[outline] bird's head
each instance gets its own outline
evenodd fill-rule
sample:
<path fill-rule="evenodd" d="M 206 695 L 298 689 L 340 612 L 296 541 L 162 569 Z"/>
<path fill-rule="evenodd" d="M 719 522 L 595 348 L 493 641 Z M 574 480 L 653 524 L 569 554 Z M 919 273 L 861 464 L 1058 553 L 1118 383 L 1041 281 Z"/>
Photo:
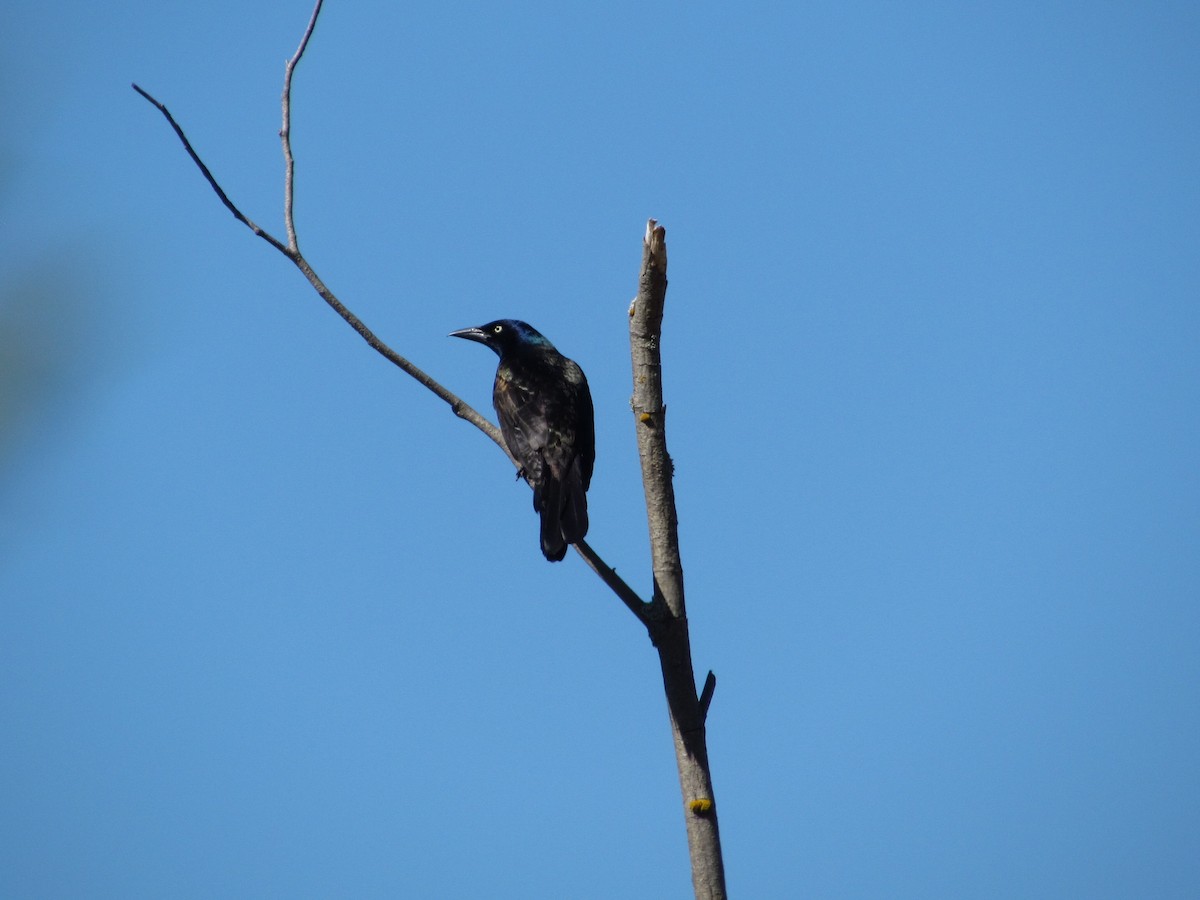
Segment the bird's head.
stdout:
<path fill-rule="evenodd" d="M 500 319 L 482 326 L 452 331 L 449 336 L 459 337 L 486 345 L 503 358 L 507 355 L 530 350 L 554 350 L 553 345 L 538 331 L 523 321 L 511 319 Z"/>

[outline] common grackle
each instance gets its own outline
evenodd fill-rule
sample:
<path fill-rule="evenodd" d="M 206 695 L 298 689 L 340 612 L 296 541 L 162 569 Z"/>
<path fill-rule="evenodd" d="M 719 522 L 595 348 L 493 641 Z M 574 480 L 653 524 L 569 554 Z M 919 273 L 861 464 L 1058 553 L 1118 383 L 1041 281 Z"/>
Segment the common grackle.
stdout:
<path fill-rule="evenodd" d="M 563 560 L 567 545 L 581 540 L 588 531 L 587 496 L 595 458 L 593 405 L 587 381 L 580 367 L 557 351 L 550 341 L 524 321 L 501 319 L 476 328 L 457 330 L 449 335 L 475 341 L 490 347 L 500 358 L 494 385 L 493 400 L 505 442 L 522 469 L 520 473 L 533 488 L 533 507 L 541 516 L 540 537 L 542 551 L 548 561 Z"/>

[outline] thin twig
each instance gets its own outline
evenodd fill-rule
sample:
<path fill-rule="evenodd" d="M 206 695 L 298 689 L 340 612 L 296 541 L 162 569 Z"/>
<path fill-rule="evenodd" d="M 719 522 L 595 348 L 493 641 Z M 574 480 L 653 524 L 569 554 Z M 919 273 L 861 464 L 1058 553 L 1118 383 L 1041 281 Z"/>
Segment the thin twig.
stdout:
<path fill-rule="evenodd" d="M 607 565 L 585 541 L 580 540 L 573 546 L 584 561 L 651 632 L 653 635 L 655 623 L 651 613 L 651 605 L 643 601 L 613 569 Z"/>
<path fill-rule="evenodd" d="M 288 254 L 323 300 L 365 340 L 367 344 L 450 406 L 453 413 L 475 426 L 495 443 L 512 460 L 499 429 L 472 407 L 420 368 L 386 344 L 360 319 L 342 303 L 320 278 L 303 255 L 297 251 L 294 256 Z"/>
<path fill-rule="evenodd" d="M 239 208 L 232 202 L 218 183 L 208 168 L 195 151 L 187 137 L 166 106 L 152 96 L 134 82 L 132 88 L 159 110 L 167 120 L 183 144 L 185 149 L 226 208 L 255 234 L 289 257 L 293 256 L 288 247 L 256 224 L 241 212 Z"/>
<path fill-rule="evenodd" d="M 700 712 L 702 720 L 706 720 L 710 704 L 714 694 L 717 680 L 715 674 L 710 670 L 707 675 L 699 699 Z"/>
<path fill-rule="evenodd" d="M 294 161 L 290 140 L 290 97 L 293 71 L 304 53 L 315 28 L 324 0 L 317 0 L 299 47 L 287 64 L 282 95 L 282 126 L 280 134 L 285 162 L 284 215 L 288 238 L 287 245 L 254 223 L 232 202 L 193 147 L 183 130 L 166 106 L 135 83 L 131 87 L 162 113 L 182 143 L 184 148 L 226 208 L 255 234 L 292 261 L 323 300 L 373 349 L 449 405 L 453 413 L 477 428 L 500 448 L 514 465 L 518 465 L 511 455 L 498 428 L 476 410 L 421 369 L 386 344 L 328 288 L 299 250 L 293 215 Z M 644 602 L 589 545 L 581 541 L 575 547 L 585 562 L 653 634 L 654 619 L 650 611 L 651 605 Z"/>
<path fill-rule="evenodd" d="M 298 256 L 299 252 L 293 212 L 294 182 L 294 159 L 291 146 L 290 134 L 291 128 L 291 88 L 293 73 L 304 53 L 315 28 L 324 0 L 317 0 L 305 32 L 295 53 L 286 64 L 281 103 L 282 111 L 282 122 L 280 134 L 285 162 L 285 181 L 284 216 L 289 248 Z"/>
<path fill-rule="evenodd" d="M 323 282 L 300 251 L 286 245 L 254 223 L 232 202 L 193 147 L 167 107 L 135 83 L 133 88 L 160 111 L 171 125 L 187 152 L 221 200 L 236 218 L 295 264 L 325 302 L 342 318 L 376 351 L 447 403 L 455 414 L 476 427 L 508 454 L 498 428 L 464 401 L 381 340 L 355 315 L 349 310 Z"/>

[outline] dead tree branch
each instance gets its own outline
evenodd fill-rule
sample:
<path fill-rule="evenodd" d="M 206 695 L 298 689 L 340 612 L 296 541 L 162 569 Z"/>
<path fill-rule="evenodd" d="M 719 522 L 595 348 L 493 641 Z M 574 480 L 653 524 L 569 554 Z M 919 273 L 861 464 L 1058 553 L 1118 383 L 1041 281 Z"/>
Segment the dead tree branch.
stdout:
<path fill-rule="evenodd" d="M 654 587 L 652 637 L 659 654 L 683 796 L 694 889 L 697 898 L 726 898 L 726 888 L 716 809 L 707 752 L 705 719 L 715 686 L 715 676 L 708 675 L 702 697 L 697 696 L 687 622 L 673 482 L 673 464 L 667 450 L 662 386 L 661 337 L 667 282 L 667 258 L 664 228 L 651 219 L 646 226 L 638 293 L 630 309 L 630 334 L 634 384 L 632 404 L 645 492 L 652 553 Z"/>
<path fill-rule="evenodd" d="M 480 430 L 508 455 L 508 451 L 497 427 L 468 404 L 402 355 L 393 350 L 344 305 L 325 284 L 299 249 L 294 220 L 294 158 L 291 145 L 291 91 L 293 74 L 308 45 L 324 1 L 318 0 L 297 50 L 287 63 L 282 98 L 282 124 L 280 135 L 285 163 L 284 216 L 288 240 L 286 244 L 249 219 L 229 197 L 195 150 L 181 127 L 166 106 L 137 84 L 132 85 L 133 89 L 161 112 L 208 183 L 234 217 L 290 260 L 301 272 L 323 300 L 375 350 L 449 405 L 454 413 Z"/>
<path fill-rule="evenodd" d="M 633 406 L 645 490 L 652 551 L 653 591 L 651 602 L 645 602 L 584 540 L 574 546 L 583 560 L 641 622 L 658 651 L 667 698 L 684 803 L 694 888 L 698 898 L 725 898 L 725 881 L 705 736 L 705 720 L 717 681 L 710 671 L 700 696 L 696 692 L 685 608 L 671 462 L 666 445 L 660 345 L 666 286 L 665 230 L 650 219 L 646 231 L 638 293 L 629 314 L 634 383 Z M 236 219 L 290 260 L 301 272 L 317 293 L 369 346 L 449 405 L 454 414 L 475 426 L 512 459 L 497 427 L 424 371 L 388 346 L 335 296 L 301 252 L 294 220 L 295 161 L 291 144 L 291 92 L 294 72 L 311 40 L 324 0 L 317 0 L 297 50 L 287 62 L 281 101 L 282 121 L 280 136 L 284 159 L 284 219 L 287 242 L 278 239 L 247 217 L 221 187 L 167 107 L 135 83 L 132 88 L 163 115 L 217 197 Z"/>
<path fill-rule="evenodd" d="M 281 100 L 282 120 L 280 135 L 285 163 L 284 216 L 289 249 L 297 258 L 300 254 L 294 221 L 294 172 L 295 166 L 291 143 L 291 89 L 294 70 L 302 57 L 312 36 L 323 4 L 323 0 L 317 0 L 305 31 L 296 51 L 286 64 L 284 81 Z"/>

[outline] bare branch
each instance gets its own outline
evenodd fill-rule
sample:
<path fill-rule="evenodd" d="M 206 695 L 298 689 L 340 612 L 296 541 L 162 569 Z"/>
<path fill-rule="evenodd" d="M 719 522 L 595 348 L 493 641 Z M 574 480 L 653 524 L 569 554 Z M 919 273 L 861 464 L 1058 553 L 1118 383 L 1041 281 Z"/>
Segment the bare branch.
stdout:
<path fill-rule="evenodd" d="M 289 248 L 294 254 L 299 254 L 298 242 L 295 228 L 293 208 L 294 186 L 294 159 L 291 146 L 291 87 L 294 70 L 304 53 L 315 28 L 324 0 L 317 0 L 306 29 L 297 50 L 286 65 L 284 82 L 281 101 L 282 113 L 282 122 L 280 135 L 285 163 L 285 183 L 284 216 Z"/>
<path fill-rule="evenodd" d="M 193 147 L 180 126 L 166 107 L 135 83 L 132 87 L 164 115 L 180 139 L 189 155 L 224 204 L 239 221 L 294 263 L 325 302 L 340 316 L 375 350 L 449 405 L 454 413 L 480 430 L 508 455 L 508 451 L 498 428 L 464 401 L 381 340 L 355 315 L 349 310 L 323 282 L 299 250 L 284 244 L 253 222 L 232 202 Z"/>
<path fill-rule="evenodd" d="M 476 427 L 494 442 L 512 460 L 499 429 L 472 407 L 406 358 L 391 348 L 337 298 L 335 294 L 326 286 L 302 254 L 297 251 L 295 255 L 287 254 L 305 276 L 322 299 L 365 340 L 367 344 L 450 406 L 453 413 Z"/>
<path fill-rule="evenodd" d="M 651 604 L 651 635 L 657 649 L 670 716 L 683 800 L 695 897 L 722 900 L 727 896 L 717 816 L 706 746 L 705 714 L 715 688 L 715 676 L 710 672 L 701 695 L 697 697 L 686 612 L 673 483 L 673 466 L 666 444 L 660 345 L 667 284 L 665 230 L 652 219 L 647 222 L 637 296 L 630 309 L 630 336 L 634 386 L 632 404 L 646 500 L 655 591 Z"/>
<path fill-rule="evenodd" d="M 650 631 L 653 638 L 655 626 L 651 605 L 643 601 L 614 570 L 606 564 L 585 541 L 581 540 L 573 546 L 585 562 Z"/>
<path fill-rule="evenodd" d="M 304 34 L 295 53 L 287 63 L 281 101 L 282 113 L 281 140 L 285 162 L 284 215 L 288 238 L 286 245 L 253 222 L 232 202 L 193 147 L 186 135 L 166 106 L 135 83 L 132 87 L 162 113 L 179 138 L 188 154 L 226 207 L 238 220 L 293 262 L 324 301 L 373 349 L 449 405 L 453 413 L 477 428 L 498 446 L 514 464 L 518 465 L 511 455 L 498 428 L 472 407 L 425 372 L 385 343 L 330 290 L 299 250 L 293 215 L 294 179 L 294 159 L 290 139 L 290 98 L 293 73 L 304 53 L 315 28 L 324 0 L 317 0 Z M 600 557 L 589 545 L 581 541 L 576 549 L 587 564 L 640 620 L 650 628 L 649 607 Z"/>
<path fill-rule="evenodd" d="M 456 395 L 382 341 L 355 315 L 347 308 L 325 284 L 299 250 L 294 226 L 293 209 L 294 162 L 290 142 L 290 99 L 292 75 L 309 42 L 324 0 L 318 0 L 297 51 L 287 63 L 282 99 L 283 123 L 281 135 L 286 166 L 285 181 L 285 223 L 289 239 L 286 245 L 252 221 L 233 203 L 195 150 L 184 132 L 166 106 L 135 83 L 132 87 L 163 114 L 183 144 L 184 148 L 223 203 L 236 218 L 294 263 L 325 302 L 340 316 L 375 350 L 448 404 L 456 415 L 475 426 L 509 455 L 499 429 Z"/>
<path fill-rule="evenodd" d="M 184 132 L 165 105 L 160 102 L 134 82 L 132 88 L 159 110 L 167 120 L 181 141 L 186 151 L 220 199 L 223 204 L 235 217 L 259 237 L 265 240 L 282 253 L 292 257 L 288 247 L 256 224 L 241 212 L 239 208 L 231 201 L 194 149 Z"/>
<path fill-rule="evenodd" d="M 666 447 L 665 426 L 666 409 L 663 401 L 660 342 L 667 283 L 667 260 L 664 228 L 652 219 L 647 223 L 638 292 L 630 311 L 630 329 L 634 387 L 632 402 L 645 491 L 656 589 L 655 602 L 665 602 L 674 618 L 683 618 L 685 614 L 682 566 L 680 556 L 675 501 L 672 482 L 673 466 Z"/>

